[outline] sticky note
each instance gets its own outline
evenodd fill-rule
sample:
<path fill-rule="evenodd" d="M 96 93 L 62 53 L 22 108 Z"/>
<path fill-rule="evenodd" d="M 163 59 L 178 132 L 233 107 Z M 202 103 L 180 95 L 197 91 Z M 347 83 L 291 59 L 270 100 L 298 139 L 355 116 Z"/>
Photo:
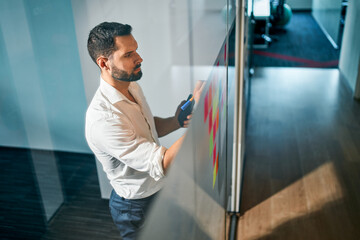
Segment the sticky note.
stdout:
<path fill-rule="evenodd" d="M 213 113 L 212 111 L 213 115 L 213 118 L 215 118 L 216 111 L 218 107 L 219 97 L 219 89 L 217 89 L 216 94 L 213 98 Z"/>
<path fill-rule="evenodd" d="M 217 153 L 216 162 L 215 169 L 216 167 L 216 176 L 218 174 L 219 162 L 219 153 Z"/>
<path fill-rule="evenodd" d="M 209 112 L 208 93 L 205 95 L 204 102 L 204 122 L 208 121 L 207 120 L 207 119 Z"/>
<path fill-rule="evenodd" d="M 210 134 L 211 129 L 212 131 L 213 118 L 213 114 L 212 113 L 213 109 L 211 108 L 209 112 L 209 121 L 208 125 L 209 127 L 208 126 L 209 130 L 208 128 L 209 134 Z"/>
<path fill-rule="evenodd" d="M 213 167 L 215 167 L 216 157 L 216 142 L 213 150 L 213 156 L 212 154 L 213 158 Z"/>
<path fill-rule="evenodd" d="M 209 139 L 209 156 L 210 158 L 213 150 L 213 145 L 214 141 L 213 143 L 212 131 Z"/>

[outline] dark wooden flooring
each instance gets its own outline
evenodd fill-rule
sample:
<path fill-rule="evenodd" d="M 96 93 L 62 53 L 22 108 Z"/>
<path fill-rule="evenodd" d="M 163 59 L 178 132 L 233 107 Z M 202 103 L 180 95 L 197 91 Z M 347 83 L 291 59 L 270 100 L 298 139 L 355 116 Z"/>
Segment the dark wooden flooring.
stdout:
<path fill-rule="evenodd" d="M 120 239 L 118 232 L 112 221 L 109 211 L 108 204 L 108 200 L 101 199 L 97 176 L 94 156 L 90 154 L 81 154 L 61 152 L 54 152 L 58 168 L 58 172 L 61 182 L 64 202 L 55 215 L 48 223 L 44 213 L 40 192 L 36 180 L 32 157 L 37 156 L 29 150 L 13 148 L 6 148 L 2 147 L 0 150 L 0 183 L 1 187 L 0 204 L 0 239 L 94 239 Z M 48 172 L 49 175 L 54 173 Z"/>
<path fill-rule="evenodd" d="M 255 75 L 252 81 L 248 125 L 246 136 L 246 158 L 241 203 L 241 211 L 237 233 L 237 239 L 360 239 L 360 148 L 360 103 L 354 100 L 350 91 L 336 69 L 260 68 L 255 70 Z"/>

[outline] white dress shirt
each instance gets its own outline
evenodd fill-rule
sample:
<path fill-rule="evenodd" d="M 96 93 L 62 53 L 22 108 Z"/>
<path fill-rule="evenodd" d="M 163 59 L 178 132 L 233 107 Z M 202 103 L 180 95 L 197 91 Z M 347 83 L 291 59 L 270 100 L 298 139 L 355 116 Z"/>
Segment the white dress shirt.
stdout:
<path fill-rule="evenodd" d="M 164 174 L 162 166 L 162 161 L 166 148 L 160 146 L 153 116 L 140 87 L 136 82 L 131 82 L 129 86 L 129 91 L 137 103 L 132 102 L 121 93 L 102 79 L 100 79 L 100 86 L 96 92 L 87 110 L 85 131 L 87 142 L 97 158 L 101 163 L 110 183 L 118 195 L 127 199 L 136 199 L 148 197 L 160 190 L 163 185 L 163 180 Z"/>

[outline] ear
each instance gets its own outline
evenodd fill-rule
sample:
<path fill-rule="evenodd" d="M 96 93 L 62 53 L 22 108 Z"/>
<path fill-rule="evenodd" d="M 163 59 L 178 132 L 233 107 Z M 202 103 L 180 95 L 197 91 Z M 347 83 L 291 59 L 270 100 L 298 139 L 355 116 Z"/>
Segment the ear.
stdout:
<path fill-rule="evenodd" d="M 110 69 L 109 65 L 109 61 L 108 58 L 101 56 L 99 57 L 98 57 L 96 61 L 101 70 L 108 70 Z"/>

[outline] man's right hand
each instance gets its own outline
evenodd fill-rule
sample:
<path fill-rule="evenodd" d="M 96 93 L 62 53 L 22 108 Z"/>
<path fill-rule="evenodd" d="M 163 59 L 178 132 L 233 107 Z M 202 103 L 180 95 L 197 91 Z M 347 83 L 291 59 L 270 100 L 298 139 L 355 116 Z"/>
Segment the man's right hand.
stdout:
<path fill-rule="evenodd" d="M 194 99 L 196 104 L 197 103 L 198 103 L 200 99 L 201 95 L 202 92 L 205 86 L 205 84 L 206 82 L 202 80 L 198 80 L 196 83 L 193 93 Z"/>

